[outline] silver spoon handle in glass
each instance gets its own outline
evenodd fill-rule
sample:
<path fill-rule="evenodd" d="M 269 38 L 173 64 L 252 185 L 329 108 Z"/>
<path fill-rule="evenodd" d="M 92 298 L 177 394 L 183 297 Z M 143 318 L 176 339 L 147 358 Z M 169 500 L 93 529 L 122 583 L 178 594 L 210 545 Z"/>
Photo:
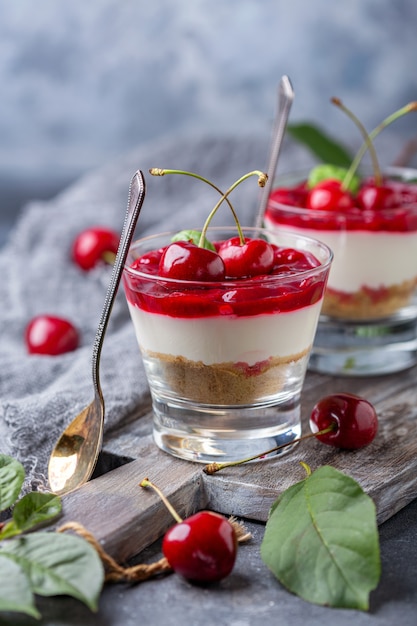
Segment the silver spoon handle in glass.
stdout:
<path fill-rule="evenodd" d="M 95 390 L 102 400 L 102 394 L 99 376 L 99 362 L 104 338 L 111 312 L 117 293 L 128 252 L 141 208 L 143 203 L 145 192 L 145 183 L 142 171 L 138 170 L 132 177 L 129 188 L 128 201 L 126 214 L 121 236 L 110 280 L 98 326 L 93 347 L 92 358 L 92 370 L 93 382 Z"/>
<path fill-rule="evenodd" d="M 268 176 L 267 182 L 260 195 L 260 202 L 257 214 L 255 225 L 258 228 L 262 227 L 265 211 L 275 175 L 279 156 L 286 127 L 290 111 L 294 97 L 294 93 L 289 77 L 285 75 L 281 78 L 278 90 L 278 105 L 273 128 L 273 134 L 268 163 L 266 172 Z"/>

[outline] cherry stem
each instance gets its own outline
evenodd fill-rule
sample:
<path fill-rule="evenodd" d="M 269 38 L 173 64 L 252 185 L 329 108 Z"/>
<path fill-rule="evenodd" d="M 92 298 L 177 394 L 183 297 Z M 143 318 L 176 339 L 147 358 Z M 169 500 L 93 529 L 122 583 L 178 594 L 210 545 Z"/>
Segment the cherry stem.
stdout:
<path fill-rule="evenodd" d="M 382 183 L 382 176 L 375 147 L 366 129 L 362 123 L 352 111 L 346 107 L 342 101 L 338 98 L 334 97 L 330 99 L 332 103 L 340 108 L 354 123 L 358 128 L 361 133 L 367 148 L 369 151 L 371 158 L 374 172 L 375 184 L 379 187 Z M 351 181 L 351 177 L 347 182 L 344 180 L 341 187 L 345 191 Z"/>
<path fill-rule="evenodd" d="M 386 118 L 376 127 L 369 133 L 369 140 L 372 142 L 382 130 L 402 116 L 413 111 L 417 111 L 417 101 L 413 101 L 393 113 Z M 367 142 L 364 142 L 354 158 L 342 184 L 344 188 L 348 187 L 362 159 L 368 148 Z"/>
<path fill-rule="evenodd" d="M 328 427 L 315 433 L 312 432 L 280 445 L 259 454 L 249 457 L 240 460 L 220 463 L 214 462 L 208 465 L 203 468 L 204 473 L 211 475 L 225 468 L 241 465 L 251 461 L 259 459 L 279 450 L 304 440 L 323 435 L 336 430 L 338 426 L 336 422 L 332 422 Z"/>
<path fill-rule="evenodd" d="M 160 489 L 147 478 L 145 478 L 140 482 L 140 486 L 144 488 L 150 487 L 155 491 L 165 505 L 168 510 L 176 521 L 177 523 L 181 523 L 183 521 L 182 519 Z"/>
<path fill-rule="evenodd" d="M 169 169 L 151 168 L 149 171 L 150 174 L 154 176 L 162 176 L 166 174 L 181 174 L 195 178 L 209 185 L 221 195 L 222 199 L 226 199 L 226 201 L 231 211 L 239 232 L 239 236 L 241 236 L 241 232 L 238 218 L 236 213 L 232 204 L 228 198 L 224 198 L 224 194 L 222 190 L 209 180 L 195 173 L 181 170 Z M 204 238 L 200 238 L 198 245 L 199 247 L 203 247 L 204 243 Z"/>
<path fill-rule="evenodd" d="M 311 474 L 312 473 L 311 470 L 310 466 L 306 463 L 302 461 L 300 461 L 300 465 L 302 466 L 305 471 L 307 475 L 308 478 Z"/>
<path fill-rule="evenodd" d="M 258 176 L 258 184 L 260 187 L 264 187 L 267 181 L 267 174 L 258 170 L 254 170 L 244 175 L 236 181 L 231 186 L 223 195 L 212 210 L 207 218 L 202 230 L 199 245 L 204 241 L 209 225 L 212 219 L 224 200 L 227 200 L 229 194 L 240 184 L 245 180 L 252 176 Z M 239 221 L 236 216 L 236 224 L 241 245 L 245 245 L 245 240 Z"/>

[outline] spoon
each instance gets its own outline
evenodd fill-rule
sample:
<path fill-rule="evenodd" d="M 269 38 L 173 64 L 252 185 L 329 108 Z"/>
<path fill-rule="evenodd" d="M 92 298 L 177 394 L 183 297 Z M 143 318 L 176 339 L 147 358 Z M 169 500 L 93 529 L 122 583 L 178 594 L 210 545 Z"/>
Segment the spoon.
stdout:
<path fill-rule="evenodd" d="M 269 157 L 267 171 L 268 179 L 264 187 L 260 196 L 260 202 L 257 214 L 255 225 L 258 228 L 262 227 L 263 220 L 276 171 L 278 160 L 291 107 L 294 97 L 294 92 L 288 76 L 284 75 L 280 81 L 278 91 L 278 106 L 274 122 L 272 139 Z"/>
<path fill-rule="evenodd" d="M 128 205 L 117 254 L 114 263 L 111 277 L 93 346 L 92 363 L 92 374 L 94 390 L 94 400 L 74 418 L 61 435 L 50 456 L 48 468 L 49 483 L 52 491 L 59 496 L 74 490 L 89 480 L 94 470 L 102 443 L 105 412 L 104 401 L 99 378 L 99 364 L 104 337 L 128 252 L 145 195 L 145 184 L 142 172 L 138 170 L 132 178 L 129 189 Z"/>

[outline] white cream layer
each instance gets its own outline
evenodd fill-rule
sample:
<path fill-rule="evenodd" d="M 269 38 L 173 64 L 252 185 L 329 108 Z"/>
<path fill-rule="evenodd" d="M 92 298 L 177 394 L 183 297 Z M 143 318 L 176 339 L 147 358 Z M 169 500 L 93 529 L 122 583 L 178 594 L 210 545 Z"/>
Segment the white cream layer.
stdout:
<path fill-rule="evenodd" d="M 272 357 L 285 357 L 298 354 L 309 349 L 313 341 L 322 302 L 320 301 L 315 304 L 298 310 L 272 315 L 263 315 L 243 317 L 228 316 L 184 319 L 146 312 L 128 303 L 138 342 L 141 349 L 173 356 L 181 356 L 194 361 L 201 361 L 205 364 L 232 362 L 242 362 L 251 365 Z"/>
<path fill-rule="evenodd" d="M 322 231 L 310 229 L 302 229 L 285 225 L 278 225 L 265 216 L 266 227 L 281 232 L 292 232 L 297 233 L 320 240 L 333 250 L 334 256 L 328 279 L 328 287 L 335 290 L 348 293 L 354 293 L 364 286 L 376 289 L 400 284 L 406 281 L 414 281 L 417 276 L 417 232 L 395 232 L 351 231 Z"/>

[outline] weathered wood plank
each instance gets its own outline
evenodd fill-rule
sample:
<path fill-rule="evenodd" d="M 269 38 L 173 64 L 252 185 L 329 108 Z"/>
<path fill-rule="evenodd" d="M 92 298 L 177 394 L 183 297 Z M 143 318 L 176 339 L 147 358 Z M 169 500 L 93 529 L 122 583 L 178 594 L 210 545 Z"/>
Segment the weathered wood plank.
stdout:
<path fill-rule="evenodd" d="M 349 391 L 364 396 L 374 403 L 378 413 L 380 426 L 376 439 L 366 448 L 352 452 L 341 451 L 325 445 L 313 439 L 302 443 L 286 456 L 227 469 L 212 476 L 205 476 L 200 465 L 175 459 L 157 449 L 151 438 L 151 418 L 149 414 L 109 437 L 103 449 L 109 454 L 135 460 L 96 479 L 64 498 L 64 521 L 76 520 L 89 529 L 109 552 L 122 561 L 134 556 L 160 536 L 172 523 L 172 518 L 155 494 L 138 486 L 141 479 L 147 476 L 161 488 L 181 515 L 185 516 L 205 507 L 224 513 L 265 522 L 271 505 L 279 493 L 305 476 L 300 460 L 306 463 L 313 469 L 325 464 L 329 464 L 349 474 L 357 480 L 376 503 L 379 522 L 385 521 L 417 496 L 417 403 L 416 368 L 402 374 L 372 379 L 352 379 L 332 378 L 310 373 L 307 377 L 302 400 L 303 429 L 308 432 L 308 417 L 314 403 L 325 395 L 339 391 Z"/>
<path fill-rule="evenodd" d="M 373 443 L 365 449 L 350 452 L 339 450 L 322 444 L 316 440 L 309 440 L 301 444 L 292 452 L 284 457 L 224 470 L 216 475 L 206 478 L 205 484 L 209 507 L 216 506 L 219 511 L 265 521 L 268 510 L 278 494 L 305 476 L 305 471 L 298 462 L 306 462 L 313 470 L 322 465 L 328 464 L 350 475 L 357 480 L 368 494 L 374 499 L 377 509 L 379 523 L 385 521 L 417 496 L 417 389 L 406 389 L 375 403 L 380 419 L 379 433 Z"/>
<path fill-rule="evenodd" d="M 163 534 L 166 529 L 173 523 L 172 517 L 153 490 L 140 488 L 139 484 L 142 479 L 147 477 L 160 487 L 181 516 L 187 516 L 206 506 L 202 484 L 201 467 L 179 460 L 173 460 L 167 455 L 157 449 L 150 437 L 146 437 L 142 441 L 140 450 L 141 456 L 140 460 L 133 461 L 89 482 L 81 488 L 63 497 L 63 515 L 57 526 L 69 521 L 78 521 L 99 540 L 105 550 L 122 562 L 139 553 Z"/>

